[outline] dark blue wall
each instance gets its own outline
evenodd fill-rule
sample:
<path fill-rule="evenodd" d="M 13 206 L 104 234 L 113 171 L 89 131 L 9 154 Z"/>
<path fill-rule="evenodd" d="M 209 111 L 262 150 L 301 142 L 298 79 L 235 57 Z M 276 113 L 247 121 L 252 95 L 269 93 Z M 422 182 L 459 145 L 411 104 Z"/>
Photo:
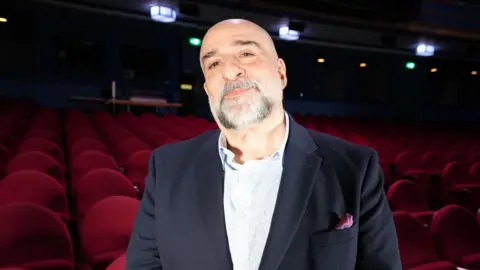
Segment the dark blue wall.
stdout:
<path fill-rule="evenodd" d="M 112 80 L 116 81 L 119 88 L 124 91 L 136 87 L 148 88 L 159 92 L 172 101 L 179 101 L 182 72 L 190 72 L 196 74 L 200 85 L 196 91 L 202 91 L 203 80 L 198 60 L 199 47 L 193 47 L 188 44 L 188 37 L 202 37 L 204 32 L 199 30 L 145 21 L 88 13 L 81 13 L 71 10 L 40 10 L 35 17 L 33 33 L 35 62 L 35 74 L 15 76 L 0 74 L 0 92 L 13 96 L 30 96 L 49 106 L 61 107 L 75 106 L 67 101 L 70 96 L 101 96 L 101 89 L 109 89 Z M 465 98 L 464 88 L 472 89 L 479 85 L 478 80 L 469 74 L 471 66 L 439 60 L 333 48 L 321 47 L 290 42 L 277 42 L 277 48 L 280 56 L 286 60 L 289 85 L 285 91 L 286 107 L 293 112 L 335 115 L 374 115 L 389 116 L 404 114 L 421 118 L 450 119 L 465 118 L 480 119 L 480 114 L 475 113 L 480 96 L 476 90 L 470 98 Z M 87 40 L 92 40 L 101 45 L 102 71 L 91 74 L 67 73 L 59 71 L 56 64 L 57 54 L 55 39 L 63 36 L 72 36 Z M 122 69 L 121 46 L 124 42 L 152 48 L 164 55 L 165 63 L 159 63 L 158 70 L 164 70 L 163 77 L 154 77 L 133 85 L 125 79 Z M 432 93 L 436 93 L 446 91 L 463 98 L 463 103 L 442 104 L 432 101 Z M 456 79 L 465 77 L 468 82 L 468 86 L 448 85 L 442 82 L 454 75 Z M 406 61 L 415 61 L 418 67 L 414 70 L 405 69 Z M 428 71 L 433 67 L 439 67 L 439 72 L 433 75 Z M 326 59 L 326 63 L 320 64 L 315 60 L 320 57 Z M 358 67 L 361 62 L 367 62 L 367 69 Z"/>

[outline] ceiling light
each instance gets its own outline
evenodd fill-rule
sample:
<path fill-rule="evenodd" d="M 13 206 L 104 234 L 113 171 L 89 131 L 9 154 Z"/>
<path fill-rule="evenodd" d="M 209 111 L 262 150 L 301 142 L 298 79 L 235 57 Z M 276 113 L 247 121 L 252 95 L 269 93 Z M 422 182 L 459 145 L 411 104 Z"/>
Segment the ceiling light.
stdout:
<path fill-rule="evenodd" d="M 437 68 L 433 68 L 429 71 L 433 73 L 438 71 Z"/>
<path fill-rule="evenodd" d="M 1 17 L 0 18 L 0 22 L 2 23 L 6 23 L 7 22 L 7 18 Z"/>
<path fill-rule="evenodd" d="M 288 26 L 284 26 L 279 28 L 279 37 L 282 39 L 291 41 L 294 40 L 298 40 L 299 38 L 299 32 L 294 30 L 289 29 L 289 27 Z"/>
<path fill-rule="evenodd" d="M 191 90 L 193 89 L 193 85 L 189 84 L 181 84 L 180 86 L 181 90 Z"/>
<path fill-rule="evenodd" d="M 318 58 L 317 61 L 319 63 L 324 63 L 325 61 L 325 59 L 323 58 Z"/>
<path fill-rule="evenodd" d="M 421 43 L 417 46 L 416 50 L 416 54 L 419 56 L 433 56 L 435 52 L 435 48 L 434 46 L 430 44 Z"/>
<path fill-rule="evenodd" d="M 472 71 L 471 74 L 473 75 L 477 75 L 479 73 L 476 71 Z"/>
<path fill-rule="evenodd" d="M 367 66 L 367 64 L 366 63 L 362 63 L 361 62 L 360 67 L 362 67 L 362 68 Z"/>
<path fill-rule="evenodd" d="M 156 21 L 167 23 L 174 22 L 176 21 L 176 11 L 169 7 L 163 6 L 152 6 L 150 9 L 150 14 L 152 19 Z"/>

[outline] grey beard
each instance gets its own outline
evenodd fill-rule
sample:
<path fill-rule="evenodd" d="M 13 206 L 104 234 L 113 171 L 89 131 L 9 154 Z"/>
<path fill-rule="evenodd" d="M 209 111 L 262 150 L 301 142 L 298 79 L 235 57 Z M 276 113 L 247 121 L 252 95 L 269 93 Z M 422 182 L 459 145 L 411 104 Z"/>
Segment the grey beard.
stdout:
<path fill-rule="evenodd" d="M 217 117 L 219 122 L 227 129 L 235 130 L 237 131 L 242 130 L 246 128 L 251 125 L 258 124 L 264 120 L 270 115 L 272 111 L 274 106 L 274 102 L 269 98 L 262 95 L 260 98 L 260 105 L 258 108 L 254 108 L 255 110 L 255 118 L 249 119 L 243 123 L 239 123 L 227 116 L 227 115 L 221 107 L 217 111 Z"/>

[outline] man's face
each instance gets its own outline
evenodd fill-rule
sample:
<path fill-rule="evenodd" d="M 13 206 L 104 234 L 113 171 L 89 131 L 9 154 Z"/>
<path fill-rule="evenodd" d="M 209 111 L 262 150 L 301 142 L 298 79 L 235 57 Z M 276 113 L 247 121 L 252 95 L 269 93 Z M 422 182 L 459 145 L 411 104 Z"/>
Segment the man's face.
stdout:
<path fill-rule="evenodd" d="M 209 97 L 210 108 L 215 118 L 227 129 L 242 130 L 254 124 L 259 123 L 269 116 L 274 107 L 281 102 L 283 95 L 282 91 L 286 83 L 285 66 L 282 60 L 277 58 L 275 51 L 268 47 L 274 45 L 259 34 L 258 29 L 249 25 L 227 24 L 211 30 L 204 39 L 200 56 L 201 63 L 205 78 L 205 89 Z"/>

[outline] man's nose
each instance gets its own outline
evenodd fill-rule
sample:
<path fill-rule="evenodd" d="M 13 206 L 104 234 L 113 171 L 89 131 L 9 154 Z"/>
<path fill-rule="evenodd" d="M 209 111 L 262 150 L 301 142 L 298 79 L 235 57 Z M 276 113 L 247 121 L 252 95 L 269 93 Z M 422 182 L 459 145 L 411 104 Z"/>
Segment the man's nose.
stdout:
<path fill-rule="evenodd" d="M 245 73 L 245 69 L 232 61 L 229 61 L 226 63 L 225 64 L 223 72 L 223 76 L 225 80 L 232 81 L 236 80 L 240 77 L 244 76 L 246 72 Z"/>

